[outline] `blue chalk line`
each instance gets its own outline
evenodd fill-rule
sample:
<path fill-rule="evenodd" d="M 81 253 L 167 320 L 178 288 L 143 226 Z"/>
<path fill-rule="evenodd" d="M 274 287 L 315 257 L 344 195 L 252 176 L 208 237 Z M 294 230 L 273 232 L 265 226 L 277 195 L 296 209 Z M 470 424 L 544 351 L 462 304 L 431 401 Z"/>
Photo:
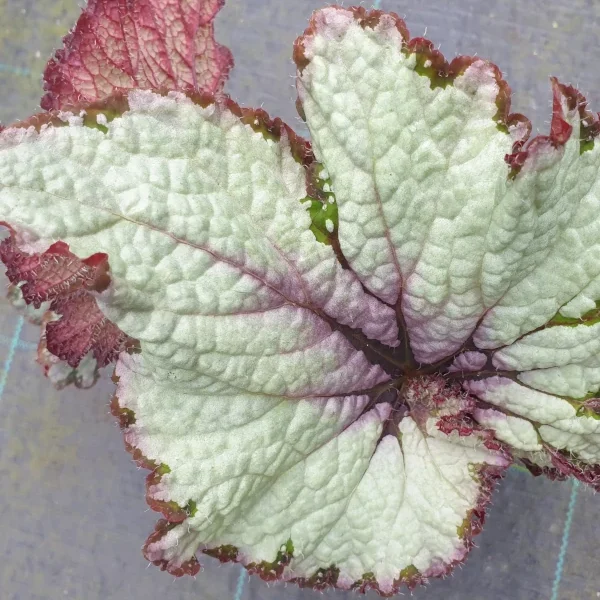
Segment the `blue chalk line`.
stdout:
<path fill-rule="evenodd" d="M 24 319 L 21 315 L 17 320 L 16 327 L 10 342 L 8 354 L 4 364 L 4 368 L 0 377 L 0 399 L 2 398 L 9 373 L 19 341 L 19 340 L 24 323 Z"/>
<path fill-rule="evenodd" d="M 552 593 L 551 600 L 558 600 L 558 595 L 563 574 L 565 560 L 569 543 L 570 532 L 575 510 L 580 483 L 577 479 L 573 479 L 570 497 L 566 515 L 562 539 L 561 545 L 555 571 L 555 576 L 552 587 Z"/>
<path fill-rule="evenodd" d="M 241 600 L 243 595 L 244 587 L 247 578 L 246 569 L 242 566 L 240 566 L 240 573 L 238 578 L 234 600 Z"/>

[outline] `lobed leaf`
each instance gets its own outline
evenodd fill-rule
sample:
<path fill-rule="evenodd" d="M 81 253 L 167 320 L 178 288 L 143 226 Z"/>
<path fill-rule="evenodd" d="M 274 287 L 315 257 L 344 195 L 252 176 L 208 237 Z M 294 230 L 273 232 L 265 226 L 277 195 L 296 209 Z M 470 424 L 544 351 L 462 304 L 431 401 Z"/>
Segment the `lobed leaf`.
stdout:
<path fill-rule="evenodd" d="M 300 109 L 312 134 L 313 146 L 261 111 L 242 109 L 226 98 L 135 90 L 78 114 L 51 113 L 0 133 L 0 217 L 10 223 L 12 235 L 0 245 L 1 256 L 29 302 L 51 300 L 60 318 L 45 326 L 63 356 L 81 359 L 97 346 L 97 323 L 102 320 L 103 347 L 119 353 L 115 373 L 117 392 L 110 406 L 124 431 L 126 446 L 140 466 L 148 467 L 147 501 L 164 516 L 143 547 L 149 561 L 177 576 L 199 572 L 198 551 L 243 565 L 266 580 L 286 580 L 317 589 L 333 586 L 388 595 L 445 574 L 464 560 L 483 524 L 493 485 L 513 459 L 556 480 L 573 475 L 598 490 L 600 478 L 600 348 L 597 343 L 598 273 L 598 122 L 576 90 L 552 80 L 553 112 L 550 134 L 529 140 L 530 124 L 523 116 L 510 114 L 510 90 L 494 64 L 464 56 L 449 63 L 423 38 L 410 39 L 404 23 L 393 13 L 331 7 L 316 12 L 295 46 Z"/>

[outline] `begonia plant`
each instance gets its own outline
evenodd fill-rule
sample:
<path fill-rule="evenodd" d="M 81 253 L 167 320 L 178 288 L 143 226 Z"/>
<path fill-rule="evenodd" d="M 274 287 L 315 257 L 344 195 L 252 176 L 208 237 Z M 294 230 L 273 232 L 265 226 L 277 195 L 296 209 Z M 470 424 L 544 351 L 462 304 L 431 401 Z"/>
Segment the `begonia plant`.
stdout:
<path fill-rule="evenodd" d="M 553 110 L 549 135 L 530 138 L 531 124 L 524 116 L 510 113 L 510 89 L 496 66 L 480 58 L 460 56 L 448 63 L 427 39 L 410 37 L 404 22 L 395 13 L 333 6 L 317 11 L 294 46 L 299 112 L 310 130 L 310 143 L 261 110 L 242 108 L 222 92 L 231 65 L 231 53 L 213 40 L 213 20 L 223 0 L 92 0 L 46 70 L 43 112 L 0 132 L 0 218 L 7 232 L 0 248 L 13 295 L 32 307 L 44 325 L 39 360 L 55 383 L 92 385 L 98 369 L 115 361 L 113 407 L 135 462 L 148 468 L 147 502 L 163 516 L 143 548 L 147 559 L 175 576 L 199 572 L 198 552 L 241 564 L 264 579 L 290 581 L 318 589 L 330 586 L 389 595 L 447 573 L 465 559 L 482 524 L 495 482 L 513 461 L 555 480 L 572 476 L 600 490 L 600 149 L 600 121 L 577 90 L 552 79 Z"/>

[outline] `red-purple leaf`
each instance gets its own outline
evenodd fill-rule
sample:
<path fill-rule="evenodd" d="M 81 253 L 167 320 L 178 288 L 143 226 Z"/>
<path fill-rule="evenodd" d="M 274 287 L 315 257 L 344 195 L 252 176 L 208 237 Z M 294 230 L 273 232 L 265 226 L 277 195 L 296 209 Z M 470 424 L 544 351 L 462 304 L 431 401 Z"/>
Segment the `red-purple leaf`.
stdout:
<path fill-rule="evenodd" d="M 99 309 L 95 300 L 90 294 L 82 290 L 65 297 L 57 298 L 52 305 L 52 310 L 61 315 L 62 319 L 48 323 L 46 327 L 47 347 L 50 352 L 61 359 L 66 361 L 72 367 L 76 367 L 88 352 L 92 352 L 100 368 L 117 359 L 120 352 L 132 349 L 135 345 L 134 340 L 121 331 L 116 325 L 107 319 Z"/>
<path fill-rule="evenodd" d="M 21 289 L 25 302 L 39 308 L 42 302 L 52 300 L 75 292 L 83 288 L 99 291 L 105 290 L 109 283 L 107 255 L 100 252 L 82 260 L 69 251 L 69 246 L 62 242 L 53 243 L 45 252 L 39 254 L 23 252 L 18 248 L 13 234 L 0 244 L 0 259 L 7 267 L 6 275 L 13 284 L 24 282 Z"/>
<path fill-rule="evenodd" d="M 213 34 L 213 20 L 225 0 L 90 0 L 75 27 L 64 39 L 64 45 L 48 63 L 44 75 L 46 93 L 41 102 L 42 108 L 64 110 L 81 104 L 99 101 L 115 93 L 137 88 L 157 90 L 175 90 L 204 92 L 212 94 L 220 92 L 234 61 L 229 50 L 215 42 Z"/>
<path fill-rule="evenodd" d="M 47 324 L 61 318 L 53 312 L 49 310 L 44 315 L 42 321 L 42 331 L 37 351 L 37 362 L 42 367 L 44 374 L 52 383 L 56 389 L 62 389 L 68 385 L 72 384 L 79 388 L 87 389 L 93 386 L 99 378 L 99 365 L 95 358 L 90 354 L 86 355 L 77 366 L 73 367 L 48 350 L 47 343 Z"/>
<path fill-rule="evenodd" d="M 11 231 L 11 235 L 0 243 L 0 260 L 7 266 L 6 275 L 13 285 L 21 284 L 20 289 L 25 302 L 39 308 L 43 302 L 51 302 L 49 310 L 63 318 L 46 322 L 41 358 L 46 349 L 74 369 L 90 351 L 100 368 L 117 359 L 120 351 L 131 351 L 136 345 L 135 340 L 121 331 L 118 327 L 104 316 L 90 292 L 105 290 L 110 283 L 108 257 L 105 253 L 96 253 L 82 260 L 70 251 L 68 245 L 63 242 L 55 242 L 44 253 L 27 253 L 18 247 L 15 233 Z M 47 374 L 50 366 L 45 358 L 43 362 Z"/>
<path fill-rule="evenodd" d="M 553 465 L 563 476 L 567 477 L 571 476 L 590 486 L 596 491 L 600 491 L 600 465 L 585 463 L 567 454 L 556 449 L 547 444 L 546 449 Z"/>

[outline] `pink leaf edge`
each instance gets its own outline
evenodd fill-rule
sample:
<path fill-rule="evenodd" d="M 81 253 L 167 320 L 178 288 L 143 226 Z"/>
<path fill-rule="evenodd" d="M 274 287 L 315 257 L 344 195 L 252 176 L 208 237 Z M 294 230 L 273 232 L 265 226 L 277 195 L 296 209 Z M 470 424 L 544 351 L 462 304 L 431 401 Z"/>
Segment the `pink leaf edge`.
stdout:
<path fill-rule="evenodd" d="M 44 74 L 44 88 L 46 92 L 40 103 L 44 110 L 64 110 L 86 103 L 96 102 L 114 94 L 136 88 L 173 91 L 191 91 L 214 94 L 220 93 L 233 65 L 233 58 L 229 50 L 215 41 L 213 21 L 225 0 L 89 0 L 75 27 L 63 40 L 64 45 L 47 64 Z"/>

